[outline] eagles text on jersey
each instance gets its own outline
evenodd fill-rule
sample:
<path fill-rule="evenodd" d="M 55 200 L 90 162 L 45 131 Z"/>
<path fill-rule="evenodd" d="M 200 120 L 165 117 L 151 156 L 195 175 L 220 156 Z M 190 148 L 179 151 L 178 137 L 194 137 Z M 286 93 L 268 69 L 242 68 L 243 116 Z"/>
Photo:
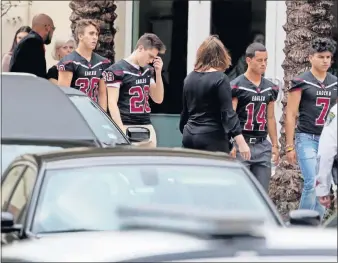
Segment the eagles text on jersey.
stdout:
<path fill-rule="evenodd" d="M 61 59 L 57 66 L 59 71 L 68 71 L 73 73 L 73 75 L 71 83 L 71 87 L 75 88 L 83 92 L 89 96 L 93 101 L 98 102 L 98 90 L 99 82 L 102 77 L 102 72 L 111 64 L 109 60 L 95 53 L 92 54 L 91 62 L 89 62 L 77 52 L 73 50 L 73 52 Z"/>
<path fill-rule="evenodd" d="M 150 117 L 151 109 L 149 103 L 150 86 L 154 79 L 154 69 L 150 66 L 143 67 L 138 69 L 124 60 L 120 60 L 104 71 L 104 78 L 108 89 L 109 88 L 113 88 L 120 87 L 120 92 L 118 101 L 118 105 L 120 112 L 121 119 L 124 125 L 146 125 L 151 124 Z"/>
<path fill-rule="evenodd" d="M 332 106 L 336 103 L 337 93 L 337 77 L 329 73 L 328 72 L 324 82 L 321 82 L 315 78 L 311 72 L 307 71 L 292 80 L 290 89 L 288 90 L 291 92 L 297 90 L 301 90 L 301 98 L 299 106 L 299 117 L 297 125 L 297 132 L 307 133 L 311 134 L 320 135 L 322 131 L 328 113 Z"/>
<path fill-rule="evenodd" d="M 278 96 L 279 88 L 275 84 L 268 80 L 263 77 L 260 84 L 258 87 L 248 80 L 244 75 L 241 75 L 232 81 L 231 80 L 232 93 L 232 97 L 236 97 L 238 101 L 236 112 L 237 112 L 241 125 L 243 135 L 254 137 L 267 137 L 267 109 L 269 103 L 276 100 Z"/>

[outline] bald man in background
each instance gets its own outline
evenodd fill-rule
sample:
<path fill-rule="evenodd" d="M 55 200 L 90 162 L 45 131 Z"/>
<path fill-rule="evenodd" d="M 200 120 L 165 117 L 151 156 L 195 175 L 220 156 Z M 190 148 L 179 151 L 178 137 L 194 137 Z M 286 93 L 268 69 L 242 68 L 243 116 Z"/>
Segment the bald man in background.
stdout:
<path fill-rule="evenodd" d="M 45 53 L 45 49 L 44 45 L 50 45 L 52 37 L 55 29 L 53 21 L 48 15 L 44 14 L 35 15 L 32 21 L 32 31 L 23 39 L 19 43 L 14 50 L 11 60 L 9 70 L 11 72 L 17 72 L 30 73 L 35 75 L 39 77 L 46 78 L 47 71 L 46 64 Z"/>

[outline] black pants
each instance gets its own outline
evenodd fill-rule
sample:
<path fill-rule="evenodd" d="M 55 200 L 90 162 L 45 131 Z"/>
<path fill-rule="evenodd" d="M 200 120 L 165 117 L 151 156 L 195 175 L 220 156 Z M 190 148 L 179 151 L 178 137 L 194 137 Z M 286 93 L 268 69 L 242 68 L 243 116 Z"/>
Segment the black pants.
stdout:
<path fill-rule="evenodd" d="M 194 134 L 190 133 L 186 128 L 183 131 L 183 135 L 182 144 L 184 148 L 199 150 L 214 151 L 218 151 L 228 153 L 230 152 L 228 134 L 226 134 L 222 131 L 198 134 Z"/>

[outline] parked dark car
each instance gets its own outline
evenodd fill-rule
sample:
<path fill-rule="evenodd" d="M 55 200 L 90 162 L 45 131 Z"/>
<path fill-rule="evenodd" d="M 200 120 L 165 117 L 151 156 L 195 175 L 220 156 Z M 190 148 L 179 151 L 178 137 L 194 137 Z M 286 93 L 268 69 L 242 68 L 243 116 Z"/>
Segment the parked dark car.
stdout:
<path fill-rule="evenodd" d="M 173 206 L 162 205 L 142 207 L 121 206 L 116 210 L 120 220 L 116 222 L 116 229 L 112 231 L 87 231 L 49 235 L 39 239 L 20 241 L 2 247 L 2 262 L 162 262 L 337 262 L 337 230 L 305 227 L 283 228 L 273 225 L 265 224 L 265 216 L 250 210 L 245 213 L 228 212 L 226 211 L 218 212 L 206 209 L 193 208 L 188 206 Z M 3 220 L 2 224 L 11 222 Z"/>
<path fill-rule="evenodd" d="M 6 218 L 12 218 L 15 225 L 2 224 L 2 233 L 6 233 L 6 243 L 18 239 L 31 238 L 60 232 L 104 230 L 115 230 L 118 224 L 115 211 L 119 205 L 173 205 L 192 206 L 202 209 L 210 209 L 232 213 L 250 212 L 258 214 L 264 218 L 268 224 L 284 226 L 281 218 L 271 200 L 251 173 L 240 163 L 223 153 L 216 153 L 170 148 L 159 148 L 153 149 L 120 147 L 118 148 L 75 148 L 51 153 L 31 154 L 26 154 L 13 161 L 3 175 L 1 184 L 2 198 L 2 213 L 6 212 Z M 294 210 L 293 224 L 306 223 Z M 304 213 L 303 217 L 308 218 L 308 214 Z"/>
<path fill-rule="evenodd" d="M 138 142 L 149 139 L 149 130 L 144 128 L 133 128 L 127 130 L 127 136 L 125 136 L 117 126 L 102 111 L 97 105 L 76 92 L 70 89 L 62 91 L 59 87 L 46 80 L 30 74 L 18 73 L 1 73 L 1 116 L 2 120 L 1 141 L 2 152 L 1 157 L 1 173 L 13 159 L 20 154 L 40 152 L 80 146 L 103 147 L 130 146 L 130 141 Z"/>

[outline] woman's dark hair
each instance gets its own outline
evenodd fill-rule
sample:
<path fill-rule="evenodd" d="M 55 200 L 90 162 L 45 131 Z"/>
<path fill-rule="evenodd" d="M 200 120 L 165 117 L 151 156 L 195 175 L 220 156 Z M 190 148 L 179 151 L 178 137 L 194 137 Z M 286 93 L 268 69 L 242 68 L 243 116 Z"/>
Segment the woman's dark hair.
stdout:
<path fill-rule="evenodd" d="M 335 54 L 336 48 L 336 43 L 333 39 L 327 38 L 323 38 L 320 37 L 316 38 L 311 42 L 310 53 L 312 55 L 316 53 L 329 52 L 333 54 Z"/>
<path fill-rule="evenodd" d="M 223 44 L 216 35 L 211 35 L 201 44 L 197 51 L 196 60 L 194 67 L 194 71 L 206 71 L 212 68 L 220 71 L 224 71 L 231 66 L 231 59 L 230 55 L 227 50 Z"/>
<path fill-rule="evenodd" d="M 16 31 L 12 45 L 10 52 L 12 52 L 16 46 L 17 44 L 16 42 L 16 38 L 19 33 L 24 32 L 29 33 L 32 29 L 28 26 L 23 26 L 21 27 Z"/>

